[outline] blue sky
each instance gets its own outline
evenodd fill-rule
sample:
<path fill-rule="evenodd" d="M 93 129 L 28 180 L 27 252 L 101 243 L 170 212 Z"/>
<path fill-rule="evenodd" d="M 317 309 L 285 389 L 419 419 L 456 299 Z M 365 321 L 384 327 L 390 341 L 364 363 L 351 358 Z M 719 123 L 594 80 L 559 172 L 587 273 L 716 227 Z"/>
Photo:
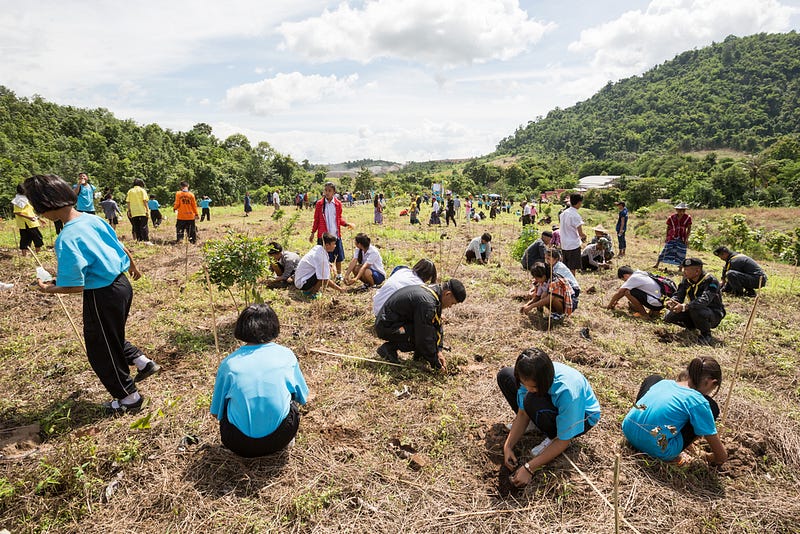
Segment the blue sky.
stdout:
<path fill-rule="evenodd" d="M 184 131 L 199 121 L 209 123 L 221 140 L 238 131 L 254 142 L 267 141 L 281 152 L 319 164 L 366 158 L 378 158 L 402 162 L 477 156 L 491 151 L 502 137 L 557 106 L 564 108 L 587 98 L 608 82 L 639 74 L 685 50 L 706 46 L 727 36 L 796 30 L 800 25 L 800 0 L 631 0 L 627 1 L 441 0 L 374 0 L 370 1 L 234 0 L 140 0 L 136 2 L 49 0 L 22 2 L 0 0 L 0 82 L 22 96 L 37 94 L 56 103 L 111 110 L 117 117 Z"/>

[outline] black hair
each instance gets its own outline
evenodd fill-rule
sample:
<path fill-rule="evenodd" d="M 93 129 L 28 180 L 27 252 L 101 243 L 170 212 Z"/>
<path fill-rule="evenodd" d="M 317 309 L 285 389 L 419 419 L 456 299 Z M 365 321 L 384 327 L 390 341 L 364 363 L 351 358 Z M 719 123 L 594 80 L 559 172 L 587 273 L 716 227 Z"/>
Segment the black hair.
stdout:
<path fill-rule="evenodd" d="M 336 185 L 332 182 L 329 181 L 324 184 L 324 188 L 328 188 L 328 187 L 332 188 L 336 193 Z"/>
<path fill-rule="evenodd" d="M 268 343 L 278 337 L 280 330 L 280 326 L 278 318 L 276 314 L 267 303 L 250 305 L 242 311 L 237 320 L 234 331 L 235 338 L 247 343 L 260 344 Z"/>
<path fill-rule="evenodd" d="M 481 239 L 482 240 L 487 242 L 491 242 L 492 238 L 491 234 L 487 232 L 482 234 Z"/>
<path fill-rule="evenodd" d="M 51 174 L 46 175 L 35 175 L 25 180 L 23 185 L 25 193 L 34 209 L 39 214 L 69 206 L 75 205 L 77 201 L 77 196 L 70 185 L 57 175 Z"/>
<path fill-rule="evenodd" d="M 534 278 L 543 277 L 548 280 L 551 276 L 551 269 L 549 265 L 544 263 L 537 262 L 531 267 L 530 272 Z"/>
<path fill-rule="evenodd" d="M 569 197 L 570 205 L 573 206 L 582 202 L 584 198 L 582 194 L 578 193 L 571 193 Z"/>
<path fill-rule="evenodd" d="M 460 280 L 456 279 L 451 279 L 442 285 L 442 292 L 450 290 L 458 303 L 463 302 L 466 298 L 466 290 L 463 284 Z"/>
<path fill-rule="evenodd" d="M 151 199 L 155 199 L 155 195 L 154 194 L 150 194 L 149 197 Z"/>
<path fill-rule="evenodd" d="M 140 178 L 137 178 L 133 180 L 133 186 L 145 187 L 145 185 L 144 181 Z"/>
<path fill-rule="evenodd" d="M 732 253 L 730 249 L 729 249 L 725 246 L 718 246 L 720 247 L 715 248 L 713 252 L 714 256 L 718 256 L 721 254 L 730 254 Z"/>
<path fill-rule="evenodd" d="M 546 230 L 541 233 L 542 237 L 547 237 L 551 238 L 553 237 L 553 233 L 551 231 L 547 230 Z"/>
<path fill-rule="evenodd" d="M 112 193 L 108 193 L 104 196 L 104 200 L 108 200 L 112 199 Z"/>
<path fill-rule="evenodd" d="M 282 253 L 283 249 L 282 245 L 277 242 L 273 241 L 269 242 L 267 246 L 267 250 L 269 254 Z"/>
<path fill-rule="evenodd" d="M 425 283 L 435 284 L 437 279 L 437 271 L 434 262 L 426 258 L 420 260 L 412 267 L 412 271 Z"/>
<path fill-rule="evenodd" d="M 181 181 L 180 183 L 180 187 L 182 188 L 190 186 L 188 185 L 190 184 L 186 181 Z"/>
<path fill-rule="evenodd" d="M 373 202 L 374 207 L 376 207 L 379 205 L 380 201 L 380 199 L 378 195 L 375 195 Z"/>
<path fill-rule="evenodd" d="M 632 274 L 635 272 L 634 271 L 630 266 L 626 265 L 618 268 L 617 273 L 617 275 L 618 279 L 622 279 L 625 274 Z"/>
<path fill-rule="evenodd" d="M 25 190 L 22 183 L 18 183 L 16 187 L 16 193 L 19 194 L 23 195 L 25 194 Z"/>
<path fill-rule="evenodd" d="M 517 358 L 514 368 L 514 376 L 519 385 L 521 378 L 535 382 L 537 386 L 536 396 L 547 396 L 549 390 L 552 386 L 555 373 L 553 363 L 548 354 L 542 350 L 537 348 L 530 348 L 524 350 Z"/>
<path fill-rule="evenodd" d="M 720 365 L 713 357 L 696 357 L 688 364 L 687 371 L 691 387 L 696 389 L 701 385 L 704 378 L 710 378 L 717 381 L 717 388 L 714 394 L 718 393 L 722 380 L 722 373 Z"/>
<path fill-rule="evenodd" d="M 333 235 L 327 232 L 323 233 L 322 238 L 323 244 L 326 244 L 335 243 L 337 240 L 336 236 Z"/>
<path fill-rule="evenodd" d="M 371 244 L 371 240 L 366 234 L 362 233 L 358 233 L 355 237 L 355 242 L 365 248 L 369 248 L 370 244 Z"/>
<path fill-rule="evenodd" d="M 560 261 L 562 254 L 560 250 L 556 248 L 551 248 L 546 250 L 545 255 L 549 255 L 554 259 L 558 261 Z"/>

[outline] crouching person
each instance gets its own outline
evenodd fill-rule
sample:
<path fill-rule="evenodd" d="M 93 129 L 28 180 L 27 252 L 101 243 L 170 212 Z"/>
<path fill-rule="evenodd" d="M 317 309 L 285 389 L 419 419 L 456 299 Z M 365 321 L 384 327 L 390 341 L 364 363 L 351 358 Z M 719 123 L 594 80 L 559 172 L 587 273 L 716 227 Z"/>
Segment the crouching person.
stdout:
<path fill-rule="evenodd" d="M 718 436 L 715 421 L 720 413 L 718 405 L 709 395 L 719 390 L 722 378 L 721 367 L 711 356 L 693 359 L 677 381 L 667 380 L 658 375 L 652 375 L 644 380 L 636 397 L 636 402 L 623 421 L 622 426 L 623 433 L 634 448 L 656 458 L 668 461 L 676 460 L 680 463 L 687 459 L 682 454 L 698 436 L 704 436 L 713 451 L 704 457 L 710 464 L 723 464 L 727 459 L 727 453 Z"/>
<path fill-rule="evenodd" d="M 458 279 L 452 279 L 444 283 L 430 286 L 421 285 L 402 287 L 386 300 L 376 317 L 375 330 L 378 337 L 386 342 L 377 349 L 378 356 L 395 363 L 399 362 L 398 351 L 414 352 L 414 359 L 428 361 L 432 368 L 446 370 L 446 360 L 443 354 L 443 337 L 441 311 L 466 299 L 466 291 L 463 284 Z"/>
<path fill-rule="evenodd" d="M 505 398 L 516 415 L 511 425 L 510 431 L 503 448 L 505 465 L 514 472 L 510 480 L 515 486 L 524 486 L 530 482 L 536 469 L 541 468 L 566 450 L 572 440 L 584 434 L 599 422 L 601 411 L 599 403 L 587 379 L 578 371 L 567 365 L 552 361 L 545 352 L 537 348 L 530 348 L 522 352 L 513 367 L 504 367 L 497 375 L 498 385 Z M 547 438 L 531 450 L 531 459 L 523 464 L 519 464 L 513 449 L 526 432 L 535 428 L 542 432 Z"/>
<path fill-rule="evenodd" d="M 278 317 L 268 304 L 254 304 L 245 309 L 238 318 L 234 333 L 235 337 L 246 344 L 225 358 L 221 363 L 217 373 L 210 411 L 220 422 L 221 441 L 230 450 L 241 457 L 260 457 L 278 452 L 292 443 L 299 427 L 299 415 L 297 404 L 305 404 L 309 392 L 295 355 L 290 349 L 273 342 L 280 330 Z"/>

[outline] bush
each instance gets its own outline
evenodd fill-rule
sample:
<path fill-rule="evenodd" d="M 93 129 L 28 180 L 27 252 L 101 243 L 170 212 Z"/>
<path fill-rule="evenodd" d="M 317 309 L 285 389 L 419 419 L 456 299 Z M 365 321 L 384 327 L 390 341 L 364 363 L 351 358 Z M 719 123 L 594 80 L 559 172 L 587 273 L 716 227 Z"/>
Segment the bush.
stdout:
<path fill-rule="evenodd" d="M 520 262 L 525 251 L 539 236 L 541 230 L 533 225 L 529 225 L 524 228 L 520 236 L 511 249 L 511 256 L 513 260 Z"/>
<path fill-rule="evenodd" d="M 241 291 L 246 306 L 253 302 L 261 302 L 261 297 L 256 287 L 259 279 L 267 273 L 270 263 L 267 242 L 264 237 L 251 237 L 230 231 L 223 239 L 206 241 L 203 249 L 211 281 L 221 290 L 226 290 L 230 292 L 232 287 L 236 287 Z"/>

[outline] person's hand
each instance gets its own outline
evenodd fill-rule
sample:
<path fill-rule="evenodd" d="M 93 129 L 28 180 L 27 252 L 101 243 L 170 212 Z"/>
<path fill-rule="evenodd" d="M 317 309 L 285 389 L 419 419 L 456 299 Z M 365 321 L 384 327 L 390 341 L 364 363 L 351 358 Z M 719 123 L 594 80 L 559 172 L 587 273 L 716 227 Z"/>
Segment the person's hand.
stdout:
<path fill-rule="evenodd" d="M 355 229 L 355 225 L 353 223 L 349 223 L 349 221 L 345 226 L 350 229 Z"/>
<path fill-rule="evenodd" d="M 514 453 L 512 448 L 504 446 L 504 462 L 506 466 L 511 470 L 515 469 L 517 466 L 517 458 Z"/>
<path fill-rule="evenodd" d="M 312 232 L 309 237 L 308 241 L 311 243 L 313 243 L 314 239 L 313 241 L 314 233 Z"/>
<path fill-rule="evenodd" d="M 141 273 L 136 266 L 132 263 L 131 264 L 129 268 L 129 273 L 132 279 L 135 281 L 140 279 L 142 275 Z"/>
<path fill-rule="evenodd" d="M 38 290 L 44 293 L 48 293 L 47 289 L 55 284 L 55 281 L 43 282 L 41 280 L 37 279 Z"/>
<path fill-rule="evenodd" d="M 532 480 L 532 475 L 523 467 L 519 467 L 514 474 L 510 478 L 512 484 L 517 487 L 521 487 L 526 485 Z"/>
<path fill-rule="evenodd" d="M 447 363 L 442 351 L 439 351 L 437 357 L 438 361 L 441 366 L 441 370 L 444 372 L 448 371 L 447 370 Z"/>

